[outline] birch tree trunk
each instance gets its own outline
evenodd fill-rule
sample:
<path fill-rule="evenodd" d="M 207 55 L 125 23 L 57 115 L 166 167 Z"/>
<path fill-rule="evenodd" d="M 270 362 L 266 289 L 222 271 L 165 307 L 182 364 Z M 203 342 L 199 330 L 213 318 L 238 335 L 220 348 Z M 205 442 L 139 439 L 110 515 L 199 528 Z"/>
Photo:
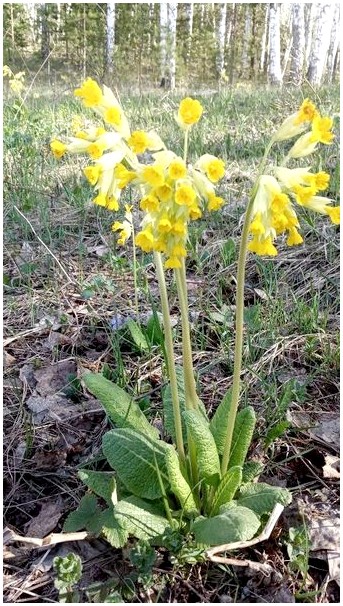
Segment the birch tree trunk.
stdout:
<path fill-rule="evenodd" d="M 339 45 L 340 37 L 339 35 L 340 31 L 340 8 L 339 4 L 336 4 L 333 19 L 330 40 L 330 44 L 327 57 L 326 76 L 326 80 L 329 84 L 333 81 L 335 60 L 337 53 Z"/>
<path fill-rule="evenodd" d="M 312 46 L 307 75 L 309 82 L 314 86 L 320 86 L 323 77 L 325 65 L 330 43 L 330 35 L 332 27 L 334 7 L 332 4 L 321 4 L 316 20 Z"/>
<path fill-rule="evenodd" d="M 262 72 L 264 71 L 266 62 L 267 49 L 269 36 L 268 28 L 269 24 L 269 6 L 270 5 L 266 4 L 265 21 L 263 35 L 262 33 L 261 49 L 260 68 Z"/>
<path fill-rule="evenodd" d="M 193 26 L 194 8 L 194 4 L 192 3 L 187 3 L 186 6 L 187 31 L 186 54 L 186 63 L 188 64 L 190 57 L 192 44 Z"/>
<path fill-rule="evenodd" d="M 224 69 L 225 47 L 226 21 L 227 3 L 222 3 L 219 8 L 219 18 L 217 22 L 217 42 L 218 44 L 216 60 L 217 75 L 220 79 Z"/>
<path fill-rule="evenodd" d="M 305 55 L 305 24 L 304 5 L 299 3 L 292 5 L 292 33 L 293 43 L 291 51 L 290 80 L 296 85 L 300 85 L 303 79 Z"/>
<path fill-rule="evenodd" d="M 245 8 L 245 18 L 244 31 L 242 53 L 242 57 L 241 61 L 242 67 L 242 74 L 247 76 L 249 69 L 250 65 L 249 60 L 249 54 L 251 38 L 252 28 L 251 7 L 248 3 Z"/>
<path fill-rule="evenodd" d="M 106 42 L 105 65 L 105 71 L 108 72 L 112 70 L 114 65 L 114 59 L 115 37 L 115 29 L 116 7 L 116 3 L 112 2 L 107 3 L 106 16 Z"/>
<path fill-rule="evenodd" d="M 315 20 L 316 20 L 317 13 L 319 5 L 314 3 L 312 4 L 306 4 L 304 8 L 305 12 L 305 71 L 307 72 L 310 54 L 311 52 L 312 40 Z"/>
<path fill-rule="evenodd" d="M 269 13 L 269 52 L 268 75 L 268 79 L 271 85 L 282 86 L 282 76 L 280 58 L 280 4 L 276 3 L 271 3 Z"/>
<path fill-rule="evenodd" d="M 177 10 L 177 2 L 172 3 L 160 3 L 160 49 L 161 71 L 161 87 L 166 87 L 171 90 L 175 89 L 176 70 L 176 32 Z"/>

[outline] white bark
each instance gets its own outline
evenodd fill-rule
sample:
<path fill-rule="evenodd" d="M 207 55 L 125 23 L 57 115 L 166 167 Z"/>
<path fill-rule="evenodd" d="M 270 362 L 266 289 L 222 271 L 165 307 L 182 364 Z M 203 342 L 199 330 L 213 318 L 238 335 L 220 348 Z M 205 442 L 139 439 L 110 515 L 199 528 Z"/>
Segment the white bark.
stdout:
<path fill-rule="evenodd" d="M 267 47 L 268 35 L 269 13 L 269 6 L 270 5 L 266 4 L 265 21 L 264 29 L 262 37 L 261 46 L 261 52 L 260 67 L 261 71 L 263 71 L 265 66 L 266 56 Z"/>
<path fill-rule="evenodd" d="M 217 71 L 219 78 L 222 73 L 224 69 L 225 47 L 226 22 L 226 16 L 227 4 L 222 2 L 219 9 L 219 18 L 217 24 L 217 42 L 218 44 L 216 61 Z"/>
<path fill-rule="evenodd" d="M 116 8 L 116 3 L 112 2 L 107 3 L 106 18 L 106 70 L 110 69 L 113 65 L 114 61 L 115 35 L 115 30 Z"/>
<path fill-rule="evenodd" d="M 242 56 L 242 68 L 243 74 L 249 70 L 249 51 L 251 39 L 252 23 L 251 7 L 248 3 L 246 6 L 245 18 L 244 33 L 243 41 Z"/>
<path fill-rule="evenodd" d="M 304 5 L 299 3 L 292 5 L 292 33 L 293 43 L 291 51 L 290 80 L 295 84 L 298 85 L 302 82 L 304 70 L 305 52 L 305 22 Z"/>
<path fill-rule="evenodd" d="M 194 4 L 192 3 L 187 3 L 186 6 L 186 11 L 187 27 L 188 31 L 187 33 L 186 54 L 186 62 L 188 63 L 190 57 L 192 44 L 193 26 L 194 8 Z"/>
<path fill-rule="evenodd" d="M 331 83 L 333 79 L 333 75 L 335 62 L 335 58 L 338 50 L 340 38 L 340 5 L 336 3 L 332 25 L 330 40 L 330 44 L 327 57 L 326 76 L 327 82 Z"/>
<path fill-rule="evenodd" d="M 176 70 L 176 33 L 177 11 L 177 2 L 171 3 L 160 3 L 160 48 L 161 70 L 161 85 L 166 86 L 172 90 L 175 88 Z"/>
<path fill-rule="evenodd" d="M 166 80 L 166 69 L 167 45 L 168 23 L 168 10 L 167 3 L 163 2 L 164 3 L 160 3 L 160 53 L 161 75 L 161 81 Z"/>
<path fill-rule="evenodd" d="M 320 4 L 313 3 L 311 4 L 305 4 L 305 41 L 306 39 L 305 46 L 305 67 L 307 71 L 307 68 L 311 50 L 314 25 L 316 18 L 319 5 Z"/>
<path fill-rule="evenodd" d="M 307 75 L 309 82 L 314 86 L 320 86 L 323 76 L 327 54 L 329 49 L 331 28 L 332 30 L 333 15 L 335 6 L 332 4 L 322 4 L 318 13 L 313 34 L 313 44 L 312 44 Z"/>
<path fill-rule="evenodd" d="M 172 91 L 175 87 L 176 79 L 176 38 L 177 16 L 177 2 L 168 3 L 168 19 L 169 41 L 169 58 L 170 80 L 170 88 Z"/>
<path fill-rule="evenodd" d="M 273 85 L 282 85 L 282 76 L 280 58 L 280 4 L 276 3 L 270 3 L 269 20 L 269 53 L 268 76 L 269 82 Z"/>

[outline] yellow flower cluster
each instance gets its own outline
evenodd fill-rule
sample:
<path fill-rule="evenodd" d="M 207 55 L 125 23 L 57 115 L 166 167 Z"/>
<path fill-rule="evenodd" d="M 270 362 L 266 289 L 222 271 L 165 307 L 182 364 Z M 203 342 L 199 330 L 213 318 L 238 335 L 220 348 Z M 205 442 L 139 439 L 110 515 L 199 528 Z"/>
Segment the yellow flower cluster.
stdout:
<path fill-rule="evenodd" d="M 299 205 L 329 216 L 334 225 L 340 223 L 340 207 L 331 206 L 333 200 L 315 194 L 328 188 L 330 176 L 325 172 L 311 173 L 309 167 L 303 167 L 290 169 L 283 166 L 274 166 L 272 170 L 272 175 L 265 174 L 260 177 L 253 205 L 252 218 L 249 228 L 252 238 L 248 245 L 249 250 L 260 255 L 277 255 L 277 250 L 274 243 L 277 236 L 286 232 L 287 236 L 286 243 L 290 246 L 301 244 L 304 240 L 298 230 L 299 223 L 293 202 Z M 333 122 L 331 118 L 321 117 L 314 104 L 306 98 L 298 112 L 285 120 L 273 140 L 284 140 L 292 137 L 311 125 L 311 130 L 299 138 L 288 153 L 286 159 L 303 157 L 312 153 L 319 142 L 330 144 L 334 136 L 331 130 Z"/>
<path fill-rule="evenodd" d="M 154 154 L 155 163 L 141 168 L 137 175 L 144 194 L 140 202 L 140 207 L 145 213 L 141 226 L 141 230 L 136 237 L 136 244 L 145 252 L 156 251 L 163 253 L 166 257 L 165 268 L 179 268 L 182 264 L 182 258 L 186 256 L 186 248 L 189 222 L 200 218 L 204 209 L 211 210 L 218 210 L 224 203 L 223 199 L 215 195 L 213 183 L 224 177 L 224 163 L 219 159 L 209 155 L 202 156 L 193 167 L 187 167 L 183 160 L 170 151 L 165 151 Z"/>
<path fill-rule="evenodd" d="M 111 91 L 104 85 L 103 92 L 96 82 L 89 78 L 73 93 L 82 99 L 85 106 L 93 108 L 115 131 L 107 131 L 101 126 L 82 129 L 80 121 L 74 118 L 74 137 L 70 137 L 69 144 L 56 139 L 51 142 L 51 150 L 56 158 L 60 158 L 66 153 L 86 153 L 95 163 L 85 167 L 83 171 L 88 182 L 94 187 L 97 194 L 93 202 L 112 211 L 117 211 L 122 190 L 131 183 L 139 188 L 142 193 L 140 207 L 145 213 L 142 223 L 142 228 L 136 237 L 136 244 L 145 251 L 159 251 L 166 255 L 165 268 L 180 267 L 182 257 L 186 256 L 186 247 L 189 221 L 200 218 L 204 209 L 211 211 L 219 210 L 225 201 L 216 195 L 214 185 L 225 175 L 224 161 L 206 153 L 193 166 L 187 166 L 183 160 L 170 151 L 166 150 L 163 142 L 154 131 L 147 132 L 138 130 L 131 133 L 127 119 L 119 103 Z M 180 104 L 177 120 L 182 128 L 188 129 L 200 119 L 203 110 L 199 101 L 187 97 Z M 113 231 L 120 231 L 119 244 L 124 244 L 132 232 L 132 219 L 131 210 L 126 207 L 125 222 L 116 221 L 112 227 Z M 152 151 L 153 164 L 142 164 L 136 154 L 143 154 L 147 150 Z"/>

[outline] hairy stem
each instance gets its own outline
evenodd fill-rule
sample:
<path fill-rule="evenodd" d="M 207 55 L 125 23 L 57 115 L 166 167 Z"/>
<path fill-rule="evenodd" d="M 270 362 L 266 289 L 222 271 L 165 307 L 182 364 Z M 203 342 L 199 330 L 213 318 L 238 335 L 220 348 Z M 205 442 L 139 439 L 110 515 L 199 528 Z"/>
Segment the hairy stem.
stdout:
<path fill-rule="evenodd" d="M 154 259 L 159 288 L 161 303 L 163 318 L 163 325 L 165 341 L 165 349 L 168 375 L 170 383 L 176 439 L 176 445 L 181 464 L 185 465 L 185 454 L 183 441 L 181 416 L 178 389 L 177 382 L 173 344 L 172 329 L 170 319 L 168 298 L 162 259 L 160 253 L 154 252 Z"/>
<path fill-rule="evenodd" d="M 243 336 L 244 316 L 244 294 L 245 268 L 247 253 L 249 230 L 253 209 L 253 205 L 257 191 L 260 178 L 265 168 L 267 161 L 269 152 L 274 142 L 273 137 L 266 149 L 262 160 L 259 169 L 255 184 L 252 190 L 246 212 L 241 239 L 238 262 L 236 296 L 236 317 L 235 326 L 236 330 L 235 339 L 234 367 L 231 405 L 227 425 L 227 430 L 222 461 L 221 467 L 222 475 L 227 471 L 230 455 L 233 431 L 239 402 L 240 388 L 240 379 L 242 363 Z"/>

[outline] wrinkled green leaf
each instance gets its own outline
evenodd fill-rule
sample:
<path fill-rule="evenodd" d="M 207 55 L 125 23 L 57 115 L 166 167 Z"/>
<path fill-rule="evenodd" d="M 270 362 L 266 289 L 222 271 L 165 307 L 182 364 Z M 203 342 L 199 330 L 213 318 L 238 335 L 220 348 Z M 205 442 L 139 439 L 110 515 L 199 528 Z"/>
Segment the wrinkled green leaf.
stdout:
<path fill-rule="evenodd" d="M 220 477 L 220 464 L 219 457 L 214 439 L 210 430 L 208 421 L 206 421 L 200 412 L 194 410 L 190 410 L 183 413 L 183 415 L 187 429 L 194 443 L 197 456 L 197 465 L 199 473 L 199 478 L 212 485 L 216 485 Z"/>
<path fill-rule="evenodd" d="M 119 478 L 129 491 L 139 497 L 150 499 L 156 499 L 162 496 L 162 493 L 156 469 L 156 465 L 158 465 L 166 491 L 169 484 L 165 461 L 165 453 L 168 447 L 164 442 L 151 440 L 147 437 L 130 429 L 115 429 L 106 433 L 103 438 L 103 452 L 112 468 L 117 472 Z"/>
<path fill-rule="evenodd" d="M 227 424 L 231 405 L 232 393 L 232 388 L 230 387 L 223 398 L 210 422 L 210 429 L 213 436 L 219 453 L 223 455 L 227 428 Z"/>
<path fill-rule="evenodd" d="M 140 432 L 152 438 L 158 439 L 159 435 L 157 429 L 152 426 L 146 418 L 136 402 L 122 389 L 107 379 L 103 375 L 96 373 L 85 373 L 82 378 L 87 388 L 100 402 L 104 408 L 109 418 L 119 427 L 126 427 Z"/>
<path fill-rule="evenodd" d="M 164 427 L 167 434 L 172 437 L 174 443 L 176 443 L 176 436 L 172 401 L 170 384 L 168 384 L 165 389 L 163 395 Z M 185 401 L 185 394 L 184 381 L 183 368 L 179 366 L 176 366 L 176 374 L 181 415 L 183 439 L 184 444 L 187 444 L 187 434 L 184 420 L 182 417 L 182 413 L 186 410 Z M 207 413 L 204 405 L 202 401 L 198 398 L 199 410 L 206 421 L 207 419 Z"/>
<path fill-rule="evenodd" d="M 252 483 L 250 484 L 246 484 L 241 486 L 237 502 L 237 504 L 249 508 L 259 515 L 270 513 L 278 502 L 279 503 L 285 506 L 289 505 L 292 500 L 292 495 L 287 489 L 268 485 L 265 483 Z"/>
<path fill-rule="evenodd" d="M 213 498 L 212 506 L 211 511 L 211 516 L 218 514 L 220 506 L 229 502 L 233 499 L 235 494 L 241 483 L 242 479 L 242 468 L 238 466 L 231 468 L 225 473 L 220 482 Z"/>
<path fill-rule="evenodd" d="M 197 513 L 197 509 L 191 489 L 188 483 L 181 472 L 179 460 L 178 456 L 173 447 L 171 447 L 166 452 L 165 458 L 167 471 L 170 484 L 171 492 L 177 497 L 183 509 L 185 515 L 194 515 Z"/>
<path fill-rule="evenodd" d="M 265 466 L 261 463 L 256 461 L 248 461 L 244 463 L 243 468 L 243 472 L 242 483 L 247 483 L 252 482 L 253 479 L 257 476 L 261 474 Z"/>
<path fill-rule="evenodd" d="M 219 545 L 232 542 L 249 540 L 255 535 L 259 528 L 260 524 L 260 520 L 253 511 L 245 507 L 237 506 L 228 509 L 216 516 L 209 518 L 200 518 L 194 522 L 192 529 L 194 533 L 197 543 L 208 545 Z"/>
<path fill-rule="evenodd" d="M 160 507 L 144 501 L 136 497 L 130 497 L 126 499 L 119 501 L 114 510 L 115 517 L 118 521 L 120 525 L 124 526 L 129 534 L 139 539 L 148 540 L 154 539 L 162 535 L 169 526 L 169 522 L 160 512 Z"/>
<path fill-rule="evenodd" d="M 102 525 L 101 516 L 101 510 L 98 506 L 97 498 L 93 495 L 89 494 L 84 494 L 77 509 L 69 514 L 64 522 L 63 531 L 66 532 L 75 532 L 84 529 L 96 535 L 100 533 Z"/>
<path fill-rule="evenodd" d="M 117 548 L 123 547 L 127 543 L 128 535 L 128 531 L 123 520 L 121 520 L 116 517 L 115 516 L 113 507 L 111 507 L 102 512 L 102 526 L 101 533 L 105 536 L 106 540 L 110 543 L 112 547 Z"/>
<path fill-rule="evenodd" d="M 78 472 L 79 477 L 86 485 L 89 488 L 96 494 L 101 497 L 106 501 L 108 505 L 113 505 L 112 496 L 116 497 L 116 485 L 115 474 L 111 472 L 101 472 L 90 470 L 83 469 Z"/>
<path fill-rule="evenodd" d="M 163 395 L 164 424 L 164 428 L 167 434 L 172 437 L 174 443 L 176 443 L 176 436 L 172 400 L 170 384 L 168 384 L 165 389 Z M 183 370 L 181 366 L 176 366 L 176 374 L 178 390 L 180 408 L 181 414 L 185 409 L 185 394 L 184 383 Z M 185 444 L 187 442 L 186 437 L 186 431 L 183 419 L 182 420 L 182 426 L 183 440 Z"/>
<path fill-rule="evenodd" d="M 230 468 L 234 466 L 243 466 L 252 438 L 256 421 L 256 415 L 254 409 L 249 406 L 238 412 L 236 417 L 232 439 L 229 463 L 228 467 Z"/>

